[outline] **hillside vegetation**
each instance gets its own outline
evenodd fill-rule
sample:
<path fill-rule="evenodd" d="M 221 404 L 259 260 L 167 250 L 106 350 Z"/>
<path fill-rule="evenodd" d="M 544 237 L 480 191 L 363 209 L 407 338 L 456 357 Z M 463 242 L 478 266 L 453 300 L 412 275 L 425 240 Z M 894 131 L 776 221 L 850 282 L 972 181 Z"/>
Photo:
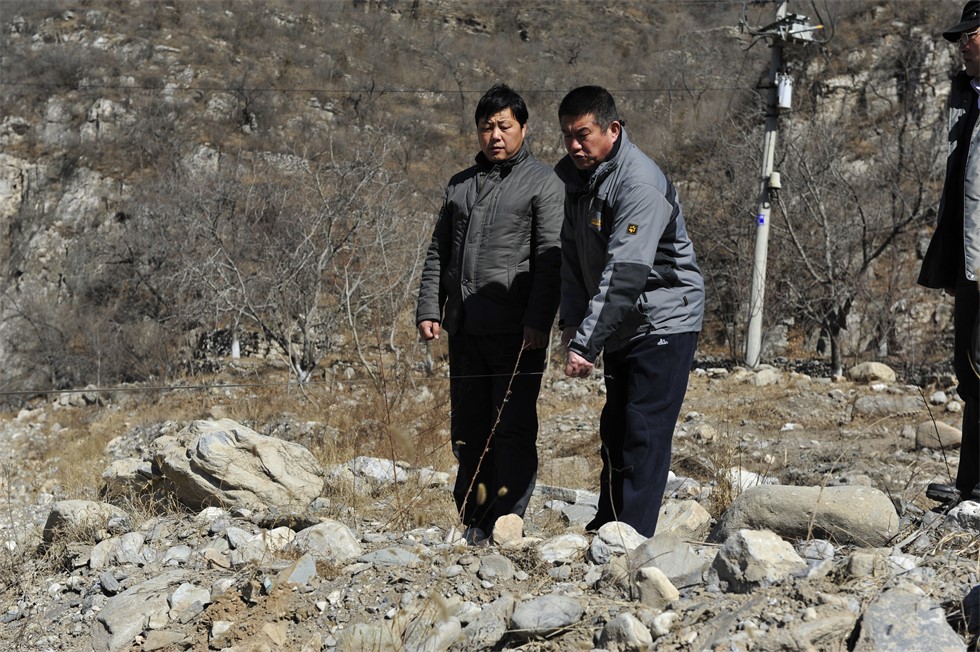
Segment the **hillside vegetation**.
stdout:
<path fill-rule="evenodd" d="M 419 264 L 446 180 L 475 154 L 471 111 L 482 90 L 502 80 L 523 93 L 531 109 L 530 141 L 538 157 L 553 163 L 562 155 L 555 112 L 563 93 L 580 83 L 600 83 L 615 92 L 633 139 L 659 161 L 678 186 L 708 285 L 708 324 L 700 354 L 738 359 L 743 351 L 769 57 L 767 44 L 738 29 L 740 16 L 750 28 L 771 23 L 775 5 L 675 1 L 497 2 L 287 0 L 219 2 L 115 0 L 73 2 L 5 0 L 0 6 L 2 80 L 0 138 L 0 248 L 0 387 L 21 391 L 166 379 L 215 370 L 212 357 L 242 345 L 245 355 L 282 363 L 302 382 L 338 361 L 370 368 L 381 351 L 391 369 L 423 362 L 410 319 Z M 949 323 L 949 304 L 913 289 L 918 250 L 931 225 L 941 177 L 941 108 L 949 76 L 958 68 L 951 49 L 935 37 L 948 17 L 929 1 L 790 4 L 790 12 L 824 11 L 821 44 L 786 50 L 787 67 L 796 80 L 794 108 L 781 118 L 777 166 L 783 180 L 771 233 L 765 358 L 887 358 L 910 375 L 940 360 Z"/>

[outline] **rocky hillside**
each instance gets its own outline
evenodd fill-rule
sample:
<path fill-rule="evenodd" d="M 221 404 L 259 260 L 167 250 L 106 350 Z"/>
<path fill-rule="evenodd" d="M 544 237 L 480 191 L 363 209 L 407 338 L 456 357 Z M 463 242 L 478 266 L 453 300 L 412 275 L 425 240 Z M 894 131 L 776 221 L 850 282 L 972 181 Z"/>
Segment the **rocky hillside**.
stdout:
<path fill-rule="evenodd" d="M 980 505 L 967 501 L 946 512 L 922 495 L 927 481 L 946 480 L 957 459 L 959 402 L 937 387 L 927 391 L 896 383 L 889 368 L 871 365 L 852 369 L 851 379 L 832 382 L 784 370 L 702 369 L 693 374 L 682 421 L 678 424 L 672 477 L 657 534 L 647 541 L 623 524 L 609 524 L 593 535 L 582 530 L 596 509 L 596 408 L 602 382 L 548 379 L 542 399 L 541 475 L 525 521 L 501 519 L 488 543 L 466 546 L 454 526 L 450 464 L 420 465 L 361 455 L 322 465 L 303 443 L 317 425 L 280 418 L 252 429 L 222 414 L 245 415 L 246 390 L 230 390 L 208 419 L 125 427 L 146 408 L 124 396 L 89 394 L 24 410 L 0 423 L 3 492 L 0 648 L 15 650 L 429 650 L 530 649 L 553 650 L 964 650 L 976 632 L 976 535 Z M 64 426 L 99 404 L 108 443 L 92 463 L 104 470 L 101 493 L 70 492 L 45 470 L 71 461 L 38 452 L 63 446 Z"/>
<path fill-rule="evenodd" d="M 575 84 L 600 82 L 615 90 L 634 141 L 658 159 L 678 185 L 710 290 L 704 352 L 737 359 L 743 352 L 769 50 L 753 30 L 772 21 L 772 6 L 719 4 L 706 13 L 698 3 L 609 1 L 596 3 L 392 1 L 197 2 L 8 0 L 0 4 L 0 149 L 0 386 L 17 390 L 69 388 L 171 378 L 209 369 L 199 361 L 206 341 L 261 338 L 257 349 L 284 355 L 298 377 L 305 380 L 332 355 L 350 356 L 354 347 L 404 348 L 412 336 L 409 317 L 418 263 L 446 179 L 473 156 L 471 109 L 482 90 L 504 80 L 526 95 L 531 111 L 530 142 L 541 159 L 554 162 L 562 155 L 554 115 L 560 96 Z M 861 2 L 790 8 L 825 26 L 812 46 L 786 49 L 786 70 L 797 80 L 793 108 L 780 116 L 779 166 L 783 181 L 773 216 L 765 357 L 884 359 L 910 375 L 939 361 L 949 326 L 948 302 L 913 289 L 917 258 L 931 228 L 941 166 L 941 109 L 955 52 L 934 38 L 946 18 L 931 1 Z M 585 41 L 577 34 L 583 24 L 611 38 Z"/>

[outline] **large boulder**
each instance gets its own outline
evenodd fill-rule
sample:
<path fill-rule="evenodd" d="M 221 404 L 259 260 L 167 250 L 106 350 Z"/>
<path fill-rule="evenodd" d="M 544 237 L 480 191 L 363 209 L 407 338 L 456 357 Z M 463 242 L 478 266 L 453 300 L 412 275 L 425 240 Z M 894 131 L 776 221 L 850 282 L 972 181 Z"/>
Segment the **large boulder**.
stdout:
<path fill-rule="evenodd" d="M 899 520 L 895 507 L 886 494 L 872 487 L 856 486 L 807 487 L 778 485 L 763 485 L 748 489 L 737 498 L 722 516 L 709 538 L 714 541 L 724 541 L 732 534 L 742 529 L 770 530 L 786 539 L 826 538 L 841 544 L 850 544 L 866 547 L 882 546 L 898 532 Z"/>
<path fill-rule="evenodd" d="M 322 467 L 306 448 L 297 444 L 262 435 L 230 419 L 195 421 L 175 435 L 166 435 L 155 439 L 151 449 L 155 466 L 180 501 L 192 508 L 199 509 L 210 506 L 245 507 L 254 509 L 279 508 L 305 508 L 322 493 L 324 483 Z"/>

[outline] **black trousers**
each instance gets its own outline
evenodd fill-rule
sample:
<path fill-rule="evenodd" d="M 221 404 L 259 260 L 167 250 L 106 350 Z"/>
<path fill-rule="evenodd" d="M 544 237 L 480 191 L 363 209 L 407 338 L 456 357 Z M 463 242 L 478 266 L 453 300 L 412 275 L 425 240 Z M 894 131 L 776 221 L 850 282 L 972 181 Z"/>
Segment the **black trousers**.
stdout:
<path fill-rule="evenodd" d="M 972 490 L 980 481 L 980 383 L 971 360 L 972 336 L 980 307 L 980 298 L 977 283 L 968 281 L 961 274 L 957 285 L 954 303 L 954 342 L 953 363 L 958 382 L 957 392 L 964 402 L 960 456 L 955 486 L 963 496 L 969 497 Z"/>
<path fill-rule="evenodd" d="M 600 494 L 597 516 L 586 528 L 593 531 L 606 522 L 619 521 L 631 525 L 642 535 L 651 537 L 655 532 L 670 465 L 673 432 L 686 392 L 690 371 L 697 345 L 698 332 L 667 335 L 650 334 L 633 341 L 623 349 L 603 355 L 607 399 L 600 418 L 601 457 Z"/>
<path fill-rule="evenodd" d="M 457 333 L 449 338 L 452 449 L 459 466 L 453 494 L 463 523 L 490 533 L 497 518 L 512 513 L 523 516 L 535 484 L 538 462 L 536 447 L 538 424 L 536 406 L 547 349 L 521 351 L 522 334 L 479 336 Z M 518 375 L 512 377 L 519 355 Z"/>

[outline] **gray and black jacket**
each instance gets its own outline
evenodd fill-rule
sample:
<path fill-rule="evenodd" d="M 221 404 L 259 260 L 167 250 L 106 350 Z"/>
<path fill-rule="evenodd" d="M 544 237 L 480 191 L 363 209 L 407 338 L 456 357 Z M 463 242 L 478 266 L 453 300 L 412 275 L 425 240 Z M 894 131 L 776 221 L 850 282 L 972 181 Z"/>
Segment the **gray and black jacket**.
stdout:
<path fill-rule="evenodd" d="M 939 203 L 937 225 L 924 258 L 917 283 L 926 287 L 940 289 L 954 289 L 961 274 L 968 281 L 976 281 L 980 272 L 980 119 L 976 123 L 971 134 L 964 133 L 964 127 L 971 103 L 977 104 L 978 94 L 971 86 L 971 79 L 963 70 L 954 77 L 948 105 L 948 148 L 944 187 Z M 964 152 L 960 146 L 968 146 Z M 955 192 L 960 196 L 951 196 Z"/>
<path fill-rule="evenodd" d="M 624 128 L 610 157 L 589 174 L 577 170 L 568 155 L 559 162 L 555 170 L 566 186 L 565 219 L 561 234 L 562 257 L 561 328 L 578 327 L 569 347 L 593 363 L 602 350 L 615 351 L 634 338 L 649 334 L 671 334 L 701 331 L 704 305 L 704 286 L 676 190 L 657 165 L 629 141 Z"/>
<path fill-rule="evenodd" d="M 558 305 L 561 258 L 559 248 L 563 200 L 562 186 L 552 169 L 535 158 L 524 144 L 516 155 L 504 163 L 492 164 L 480 153 L 475 165 L 453 176 L 448 185 L 423 268 L 415 321 L 437 320 L 450 335 L 460 331 L 475 335 L 519 333 L 527 326 L 546 332 L 551 328 Z"/>

